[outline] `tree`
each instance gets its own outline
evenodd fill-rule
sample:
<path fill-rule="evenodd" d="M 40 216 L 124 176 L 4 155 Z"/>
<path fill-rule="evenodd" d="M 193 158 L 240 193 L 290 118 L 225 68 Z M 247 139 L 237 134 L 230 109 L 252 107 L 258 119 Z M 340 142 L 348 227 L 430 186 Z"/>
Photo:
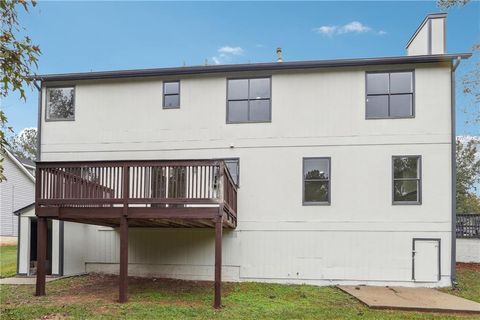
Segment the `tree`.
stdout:
<path fill-rule="evenodd" d="M 474 69 L 469 71 L 462 80 L 463 90 L 464 93 L 472 96 L 474 105 L 473 110 L 469 110 L 465 105 L 464 112 L 470 114 L 471 118 L 470 122 L 474 124 L 480 124 L 480 60 L 477 56 L 476 58 L 478 61 L 475 65 Z M 470 3 L 472 0 L 437 0 L 437 4 L 440 8 L 445 10 L 454 7 L 462 7 Z M 480 53 L 480 43 L 475 43 L 472 48 L 473 55 Z"/>
<path fill-rule="evenodd" d="M 457 139 L 456 148 L 457 174 L 456 188 L 457 192 L 456 198 L 457 202 L 457 212 L 462 213 L 480 213 L 480 198 L 475 193 L 477 186 L 480 182 L 480 159 L 476 154 L 480 151 L 477 149 L 480 144 L 480 138 L 471 138 L 463 142 L 459 139 Z"/>
<path fill-rule="evenodd" d="M 10 150 L 16 157 L 30 160 L 35 161 L 36 157 L 37 149 L 37 128 L 26 128 L 16 135 L 11 138 L 9 142 Z"/>
<path fill-rule="evenodd" d="M 28 2 L 25 0 L 0 0 L 0 98 L 3 98 L 14 92 L 18 92 L 21 99 L 26 100 L 25 87 L 31 86 L 33 81 L 30 77 L 37 65 L 38 58 L 41 52 L 39 46 L 32 43 L 31 39 L 27 36 L 20 36 L 19 34 L 25 31 L 20 26 L 18 18 L 17 8 L 21 7 L 28 13 L 29 7 L 37 5 L 35 1 Z M 6 137 L 6 131 L 9 130 L 7 123 L 7 117 L 1 109 L 0 111 L 0 152 L 3 153 L 7 144 Z M 4 180 L 2 161 L 0 161 L 0 181 Z"/>
<path fill-rule="evenodd" d="M 470 2 L 472 0 L 438 0 L 437 3 L 437 5 L 441 8 L 448 9 L 455 6 L 463 6 Z"/>

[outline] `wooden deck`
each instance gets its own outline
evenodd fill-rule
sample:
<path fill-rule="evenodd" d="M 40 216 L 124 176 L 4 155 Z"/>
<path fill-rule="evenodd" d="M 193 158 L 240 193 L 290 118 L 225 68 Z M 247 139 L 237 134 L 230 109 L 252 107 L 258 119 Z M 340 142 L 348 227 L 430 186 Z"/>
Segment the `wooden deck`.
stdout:
<path fill-rule="evenodd" d="M 220 308 L 221 272 L 221 244 L 223 228 L 235 228 L 237 224 L 237 187 L 223 160 L 149 160 L 145 161 L 99 161 L 77 162 L 38 162 L 36 172 L 36 214 L 38 218 L 37 245 L 38 266 L 36 295 L 45 295 L 45 271 L 43 267 L 46 251 L 46 220 L 51 219 L 114 227 L 118 227 L 120 231 L 120 280 L 119 301 L 124 303 L 127 299 L 128 251 L 128 227 L 146 227 L 215 228 L 215 307 Z"/>

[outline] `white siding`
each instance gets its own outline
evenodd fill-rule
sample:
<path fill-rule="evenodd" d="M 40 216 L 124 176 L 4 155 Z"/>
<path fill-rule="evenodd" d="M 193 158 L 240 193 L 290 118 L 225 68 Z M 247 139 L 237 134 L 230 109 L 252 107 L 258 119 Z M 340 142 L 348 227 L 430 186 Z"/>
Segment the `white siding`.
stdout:
<path fill-rule="evenodd" d="M 407 53 L 409 56 L 416 55 L 424 55 L 428 54 L 428 44 L 429 40 L 428 29 L 428 21 L 417 34 L 413 41 L 412 41 L 407 49 Z"/>
<path fill-rule="evenodd" d="M 432 40 L 431 38 L 432 44 L 431 43 L 432 49 L 432 54 L 443 54 L 446 52 L 445 43 L 445 26 L 444 28 L 445 19 L 432 19 L 431 23 L 433 24 L 431 25 L 432 31 Z"/>
<path fill-rule="evenodd" d="M 456 256 L 458 262 L 473 263 L 480 263 L 480 239 L 471 239 L 465 238 L 467 239 L 456 239 Z"/>
<path fill-rule="evenodd" d="M 422 285 L 448 285 L 450 274 L 451 186 L 450 67 L 441 65 L 381 66 L 374 69 L 351 68 L 277 73 L 272 74 L 272 122 L 257 124 L 226 124 L 226 75 L 194 76 L 181 78 L 181 109 L 162 110 L 162 79 L 82 82 L 76 83 L 76 117 L 74 122 L 47 122 L 42 124 L 42 160 L 83 160 L 240 158 L 240 188 L 238 192 L 238 228 L 234 231 L 226 231 L 224 237 L 224 269 L 228 279 L 326 284 L 330 282 L 416 285 L 411 280 L 413 238 L 441 238 L 441 282 Z M 130 271 L 135 274 L 167 276 L 194 279 L 213 279 L 213 230 L 131 229 L 129 242 Z M 415 119 L 365 120 L 365 70 L 415 69 Z M 119 246 L 117 233 L 105 228 L 89 227 L 82 240 L 75 234 L 74 245 L 66 247 L 70 232 L 65 233 L 65 253 L 75 250 L 75 264 L 86 262 L 86 271 L 117 272 Z M 392 180 L 391 163 L 393 155 L 422 155 L 422 205 L 392 205 Z M 330 206 L 302 206 L 302 157 L 331 156 L 332 174 L 332 202 Z M 88 248 L 85 256 L 78 242 Z M 83 273 L 84 264 L 77 271 Z"/>
<path fill-rule="evenodd" d="M 17 236 L 18 230 L 18 218 L 13 213 L 13 212 L 34 202 L 34 183 L 31 178 L 12 161 L 9 156 L 5 156 L 3 161 L 4 173 L 7 179 L 6 181 L 0 182 L 0 236 Z"/>

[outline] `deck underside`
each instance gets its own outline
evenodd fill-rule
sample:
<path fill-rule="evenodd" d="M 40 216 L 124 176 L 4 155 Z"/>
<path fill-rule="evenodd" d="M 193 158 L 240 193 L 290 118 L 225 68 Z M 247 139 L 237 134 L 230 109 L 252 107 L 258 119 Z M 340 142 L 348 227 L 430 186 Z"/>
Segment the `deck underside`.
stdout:
<path fill-rule="evenodd" d="M 129 207 L 127 217 L 129 227 L 168 228 L 214 228 L 217 217 L 221 214 L 224 228 L 236 228 L 236 221 L 235 217 L 226 212 L 221 213 L 218 207 L 172 208 L 141 208 Z M 124 211 L 122 207 L 82 208 L 58 207 L 42 207 L 37 209 L 37 216 L 46 218 L 101 226 L 116 227 L 120 227 L 120 220 L 124 215 Z"/>

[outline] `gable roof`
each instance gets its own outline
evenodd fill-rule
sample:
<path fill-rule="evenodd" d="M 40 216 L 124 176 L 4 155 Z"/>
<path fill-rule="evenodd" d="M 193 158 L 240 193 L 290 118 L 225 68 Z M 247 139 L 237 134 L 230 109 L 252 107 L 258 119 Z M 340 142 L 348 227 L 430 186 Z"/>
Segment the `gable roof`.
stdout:
<path fill-rule="evenodd" d="M 30 166 L 30 167 L 34 168 L 34 165 L 33 167 L 27 164 L 25 165 L 7 149 L 5 149 L 5 153 L 8 158 L 25 174 L 26 174 L 29 179 L 33 182 L 35 182 L 35 178 L 26 167 Z"/>
<path fill-rule="evenodd" d="M 469 58 L 472 54 L 470 53 L 460 53 L 456 54 L 427 55 L 415 56 L 405 56 L 370 58 L 346 59 L 323 60 L 303 61 L 239 64 L 197 66 L 166 68 L 143 69 L 108 71 L 77 73 L 51 74 L 30 76 L 33 80 L 50 81 L 94 80 L 145 77 L 169 76 L 203 74 L 233 72 L 252 71 L 298 70 L 305 69 L 340 67 L 383 65 L 422 63 L 449 62 L 458 58 L 463 59 Z"/>

